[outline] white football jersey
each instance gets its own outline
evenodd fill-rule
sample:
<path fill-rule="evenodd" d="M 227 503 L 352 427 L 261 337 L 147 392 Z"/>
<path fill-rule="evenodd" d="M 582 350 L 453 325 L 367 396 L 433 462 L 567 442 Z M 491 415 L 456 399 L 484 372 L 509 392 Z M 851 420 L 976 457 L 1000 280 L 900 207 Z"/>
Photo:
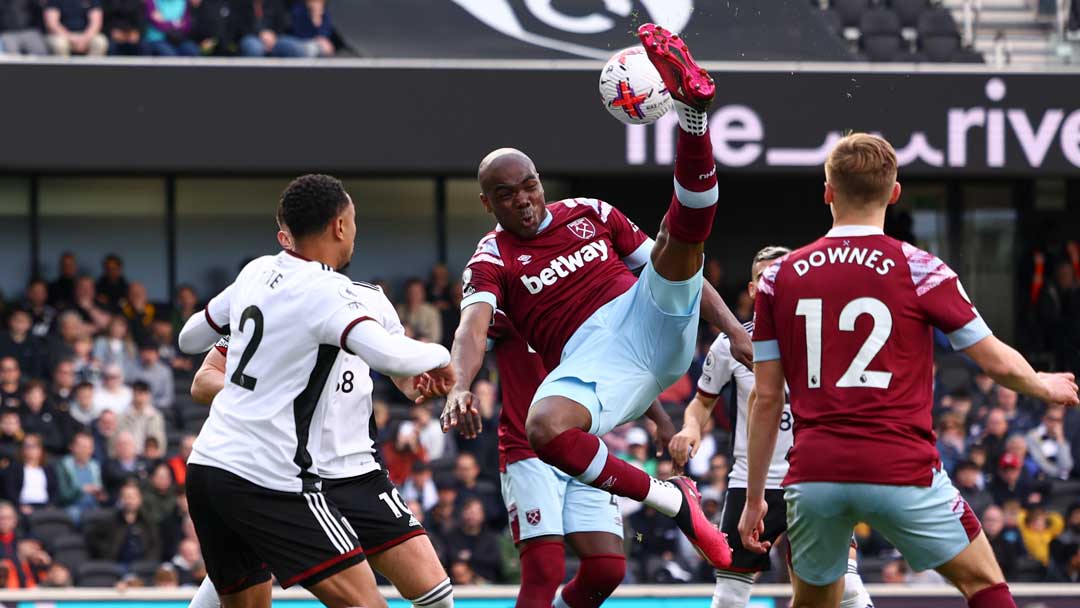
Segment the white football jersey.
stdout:
<path fill-rule="evenodd" d="M 734 359 L 730 352 L 730 340 L 722 333 L 710 346 L 698 384 L 698 392 L 713 397 L 718 396 L 725 386 L 734 379 L 736 390 L 737 402 L 732 423 L 734 430 L 733 462 L 729 478 L 729 488 L 746 488 L 748 479 L 747 452 L 748 399 L 754 385 L 754 375 L 752 371 Z M 790 404 L 786 398 L 776 446 L 769 469 L 766 488 L 779 489 L 788 469 L 787 454 L 793 443 L 793 420 Z M 752 335 L 754 323 L 748 323 L 743 325 Z"/>
<path fill-rule="evenodd" d="M 322 431 L 322 456 L 317 465 L 320 477 L 331 479 L 355 477 L 381 468 L 375 449 L 376 428 L 373 417 L 372 396 L 373 384 L 370 375 L 370 367 L 359 357 L 342 351 L 337 361 L 334 377 L 337 383 L 331 388 L 330 399 Z M 387 332 L 393 335 L 404 335 L 405 331 L 395 309 L 379 287 L 365 283 L 356 282 L 356 295 L 374 320 L 382 325 Z"/>
<path fill-rule="evenodd" d="M 380 318 L 365 306 L 365 288 L 356 286 L 345 276 L 318 262 L 306 260 L 288 251 L 261 257 L 244 266 L 233 284 L 209 301 L 205 313 L 210 324 L 222 334 L 230 336 L 223 390 L 215 398 L 209 416 L 195 443 L 189 462 L 221 468 L 267 489 L 294 492 L 318 488 L 317 462 L 323 461 L 320 450 L 326 407 L 335 384 L 329 381 L 349 330 L 362 321 Z"/>

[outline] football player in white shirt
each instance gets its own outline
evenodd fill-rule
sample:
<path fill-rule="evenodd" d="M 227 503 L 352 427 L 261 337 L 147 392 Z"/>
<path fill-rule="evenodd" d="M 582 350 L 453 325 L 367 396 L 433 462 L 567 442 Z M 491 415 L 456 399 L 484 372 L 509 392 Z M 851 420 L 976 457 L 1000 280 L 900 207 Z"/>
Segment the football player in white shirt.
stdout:
<path fill-rule="evenodd" d="M 234 283 L 210 300 L 205 310 L 190 317 L 179 336 L 180 349 L 189 354 L 205 352 L 226 334 L 232 340 L 225 368 L 227 379 L 193 448 L 188 467 L 187 491 L 191 515 L 201 544 L 208 573 L 226 607 L 270 606 L 271 571 L 283 586 L 302 584 L 327 606 L 385 606 L 374 585 L 374 577 L 355 535 L 332 501 L 324 496 L 316 462 L 321 461 L 322 436 L 328 403 L 328 383 L 342 349 L 361 358 L 374 369 L 389 376 L 414 378 L 401 384 L 409 389 L 442 394 L 453 380 L 447 349 L 388 333 L 357 287 L 335 270 L 350 262 L 356 237 L 355 206 L 339 181 L 327 175 L 306 175 L 290 183 L 278 204 L 278 221 L 291 232 L 293 248 L 277 255 L 261 257 L 244 266 Z"/>
<path fill-rule="evenodd" d="M 327 383 L 327 395 L 330 399 L 322 436 L 323 457 L 317 465 L 326 496 L 337 505 L 351 529 L 355 531 L 373 568 L 387 578 L 416 608 L 450 608 L 454 605 L 453 588 L 423 527 L 412 514 L 389 478 L 375 449 L 374 439 L 377 432 L 372 414 L 372 385 L 369 366 L 360 358 L 341 352 L 332 375 L 335 383 Z M 196 401 L 209 405 L 225 385 L 225 366 L 229 340 L 224 336 L 207 355 L 192 381 L 191 394 Z M 390 334 L 403 335 L 404 329 L 395 310 L 380 288 L 366 283 L 354 282 L 363 304 L 377 314 L 376 319 Z M 206 577 L 189 608 L 216 608 L 220 603 L 210 579 Z M 278 238 L 285 250 L 291 248 L 291 239 L 283 226 Z M 405 378 L 392 378 L 407 395 L 413 396 Z"/>
<path fill-rule="evenodd" d="M 721 334 L 710 347 L 699 379 L 697 393 L 685 411 L 683 428 L 670 442 L 669 449 L 677 469 L 686 466 L 700 447 L 702 430 L 709 418 L 720 394 L 731 381 L 735 383 L 736 406 L 731 414 L 734 431 L 733 461 L 721 519 L 721 531 L 727 535 L 734 555 L 730 568 L 716 571 L 717 580 L 711 608 L 744 608 L 748 604 L 756 574 L 771 569 L 769 553 L 759 554 L 744 548 L 739 537 L 738 525 L 744 504 L 747 485 L 747 425 L 753 397 L 754 377 L 753 371 L 736 361 L 730 353 L 730 344 L 726 335 Z M 793 421 L 790 405 L 786 404 L 782 415 L 776 447 L 769 470 L 766 496 L 769 506 L 763 537 L 773 543 L 787 528 L 786 505 L 781 484 L 788 471 L 787 452 L 793 444 Z M 872 602 L 858 573 L 855 551 L 852 547 L 845 582 L 845 592 L 840 608 L 872 608 Z M 761 273 L 775 260 L 790 252 L 788 248 L 772 246 L 763 249 L 755 255 L 752 265 L 752 279 L 747 288 L 752 300 L 756 294 L 756 285 Z M 753 333 L 753 322 L 744 325 L 748 332 Z"/>

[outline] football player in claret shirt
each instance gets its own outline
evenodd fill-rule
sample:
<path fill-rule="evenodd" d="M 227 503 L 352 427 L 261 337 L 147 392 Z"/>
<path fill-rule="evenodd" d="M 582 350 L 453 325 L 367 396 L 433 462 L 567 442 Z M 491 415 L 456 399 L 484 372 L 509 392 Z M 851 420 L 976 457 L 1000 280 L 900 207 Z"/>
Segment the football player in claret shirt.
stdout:
<path fill-rule="evenodd" d="M 643 502 L 674 520 L 701 554 L 714 566 L 727 566 L 731 556 L 725 538 L 701 511 L 697 489 L 689 478 L 660 481 L 610 454 L 599 437 L 618 425 L 642 416 L 659 393 L 685 373 L 695 350 L 702 295 L 703 244 L 711 231 L 717 200 L 716 170 L 705 117 L 716 90 L 711 77 L 693 62 L 682 40 L 649 23 L 638 30 L 647 53 L 671 91 L 679 117 L 674 195 L 655 243 L 613 206 L 595 199 L 575 198 L 547 204 L 537 168 L 529 157 L 515 149 L 498 149 L 482 160 L 478 173 L 483 206 L 500 224 L 483 238 L 465 270 L 462 318 L 452 348 L 452 363 L 459 377 L 444 410 L 444 428 L 457 425 L 468 437 L 476 433 L 479 419 L 469 388 L 483 360 L 488 329 L 495 309 L 504 310 L 517 331 L 542 358 L 549 373 L 533 397 L 525 426 L 530 446 L 540 459 L 589 485 Z M 705 289 L 706 318 L 741 342 L 747 334 L 712 289 Z"/>
<path fill-rule="evenodd" d="M 1073 375 L 1036 373 L 1020 354 L 994 337 L 963 289 L 956 274 L 936 256 L 883 234 L 886 209 L 900 197 L 895 150 L 883 138 L 855 133 L 841 140 L 827 158 L 824 198 L 833 215 L 833 228 L 822 238 L 777 260 L 761 275 L 755 300 L 754 353 L 756 403 L 750 412 L 747 497 L 739 529 L 744 547 L 761 552 L 769 549 L 764 537 L 765 489 L 784 406 L 786 376 L 795 425 L 785 485 L 795 605 L 833 607 L 841 601 L 853 525 L 864 521 L 883 534 L 917 571 L 934 568 L 958 587 L 972 608 L 1013 608 L 1015 604 L 978 519 L 944 472 L 935 445 L 932 416 L 933 328 L 944 331 L 954 348 L 967 354 L 998 383 L 1049 403 L 1077 404 L 1077 387 Z"/>

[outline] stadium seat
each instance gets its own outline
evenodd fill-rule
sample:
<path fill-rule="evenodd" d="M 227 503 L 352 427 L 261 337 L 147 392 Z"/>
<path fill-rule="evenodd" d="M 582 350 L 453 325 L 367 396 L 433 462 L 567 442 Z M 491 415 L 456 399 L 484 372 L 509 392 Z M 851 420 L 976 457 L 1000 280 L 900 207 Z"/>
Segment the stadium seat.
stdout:
<path fill-rule="evenodd" d="M 198 404 L 190 404 L 183 406 L 181 413 L 184 431 L 193 433 L 197 433 L 205 422 L 209 415 L 209 407 Z"/>
<path fill-rule="evenodd" d="M 901 27 L 906 28 L 913 28 L 917 26 L 918 20 L 921 14 L 930 9 L 930 4 L 929 0 L 891 0 L 891 6 L 900 19 Z"/>
<path fill-rule="evenodd" d="M 840 18 L 841 22 L 844 27 L 858 27 L 863 14 L 868 8 L 870 3 L 869 0 L 834 0 L 833 5 L 833 9 Z"/>
<path fill-rule="evenodd" d="M 948 9 L 938 7 L 923 12 L 919 17 L 917 26 L 921 49 L 929 61 L 936 62 L 950 62 L 960 49 L 960 34 L 956 23 Z"/>
<path fill-rule="evenodd" d="M 51 543 L 51 553 L 54 561 L 61 563 L 69 567 L 69 569 L 74 569 L 80 564 L 89 560 L 89 556 L 85 541 L 82 535 L 76 534 L 69 534 L 58 537 Z"/>
<path fill-rule="evenodd" d="M 76 525 L 66 511 L 54 508 L 37 509 L 27 517 L 30 529 L 34 536 L 38 538 L 48 545 L 61 536 L 76 533 Z"/>
<path fill-rule="evenodd" d="M 81 527 L 84 533 L 90 532 L 101 525 L 110 525 L 113 520 L 116 516 L 116 512 L 114 509 L 100 508 L 86 511 L 82 516 Z"/>
<path fill-rule="evenodd" d="M 860 27 L 862 33 L 861 44 L 862 48 L 871 61 L 893 61 L 900 53 L 902 41 L 900 35 L 900 20 L 895 12 L 886 8 L 879 7 L 868 10 L 861 16 Z"/>
<path fill-rule="evenodd" d="M 119 565 L 113 562 L 105 561 L 89 561 L 83 563 L 77 567 L 76 581 L 78 587 L 106 587 L 113 588 L 123 575 L 123 571 Z"/>

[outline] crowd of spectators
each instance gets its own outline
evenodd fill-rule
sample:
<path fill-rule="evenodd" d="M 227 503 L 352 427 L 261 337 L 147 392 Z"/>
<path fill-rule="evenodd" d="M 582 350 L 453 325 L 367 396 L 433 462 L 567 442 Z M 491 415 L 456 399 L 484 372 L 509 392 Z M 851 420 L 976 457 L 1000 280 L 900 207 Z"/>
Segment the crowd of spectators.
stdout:
<path fill-rule="evenodd" d="M 209 410 L 190 401 L 188 386 L 197 361 L 178 353 L 174 337 L 187 318 L 201 307 L 201 296 L 190 286 L 179 287 L 172 302 L 151 302 L 144 285 L 125 276 L 122 259 L 107 255 L 94 278 L 72 253 L 64 253 L 50 280 L 33 279 L 21 294 L 3 300 L 4 331 L 0 335 L 0 586 L 139 585 L 177 586 L 197 583 L 205 574 L 183 491 L 187 456 Z M 961 355 L 942 351 L 937 360 L 934 415 L 942 463 L 983 524 L 1010 581 L 1080 581 L 1080 434 L 1080 412 L 1033 402 L 991 381 Z M 441 433 L 437 405 L 412 408 L 385 379 L 376 378 L 374 411 L 381 457 L 414 517 L 424 524 L 454 584 L 513 583 L 520 574 L 499 487 L 496 427 L 501 403 L 494 361 L 488 361 L 474 387 L 487 431 L 473 441 Z M 703 582 L 713 577 L 669 519 L 633 501 L 620 501 L 630 559 L 627 582 Z M 397 282 L 377 281 L 396 305 L 409 336 L 449 344 L 458 321 L 461 286 L 444 265 L 435 265 L 429 277 Z M 731 434 L 725 403 L 734 396 L 723 393 L 687 473 L 699 481 L 706 513 L 718 521 L 725 503 Z M 856 531 L 867 581 L 938 582 L 933 574 L 912 573 L 885 538 L 862 524 Z M 612 452 L 661 478 L 675 474 L 671 460 L 657 454 L 650 422 L 622 426 L 604 438 Z M 694 389 L 701 362 L 714 335 L 703 327 L 696 364 L 660 398 L 677 425 Z M 1065 302 L 1077 278 L 1061 276 L 1042 292 Z M 740 319 L 752 316 L 752 302 L 731 292 L 729 300 Z M 724 291 L 724 268 L 711 261 L 704 275 Z M 766 580 L 784 581 L 786 572 L 779 562 Z"/>
<path fill-rule="evenodd" d="M 327 0 L 5 0 L 0 6 L 0 54 L 73 56 L 136 55 L 159 56 L 330 57 L 338 52 L 340 40 L 336 37 Z"/>

